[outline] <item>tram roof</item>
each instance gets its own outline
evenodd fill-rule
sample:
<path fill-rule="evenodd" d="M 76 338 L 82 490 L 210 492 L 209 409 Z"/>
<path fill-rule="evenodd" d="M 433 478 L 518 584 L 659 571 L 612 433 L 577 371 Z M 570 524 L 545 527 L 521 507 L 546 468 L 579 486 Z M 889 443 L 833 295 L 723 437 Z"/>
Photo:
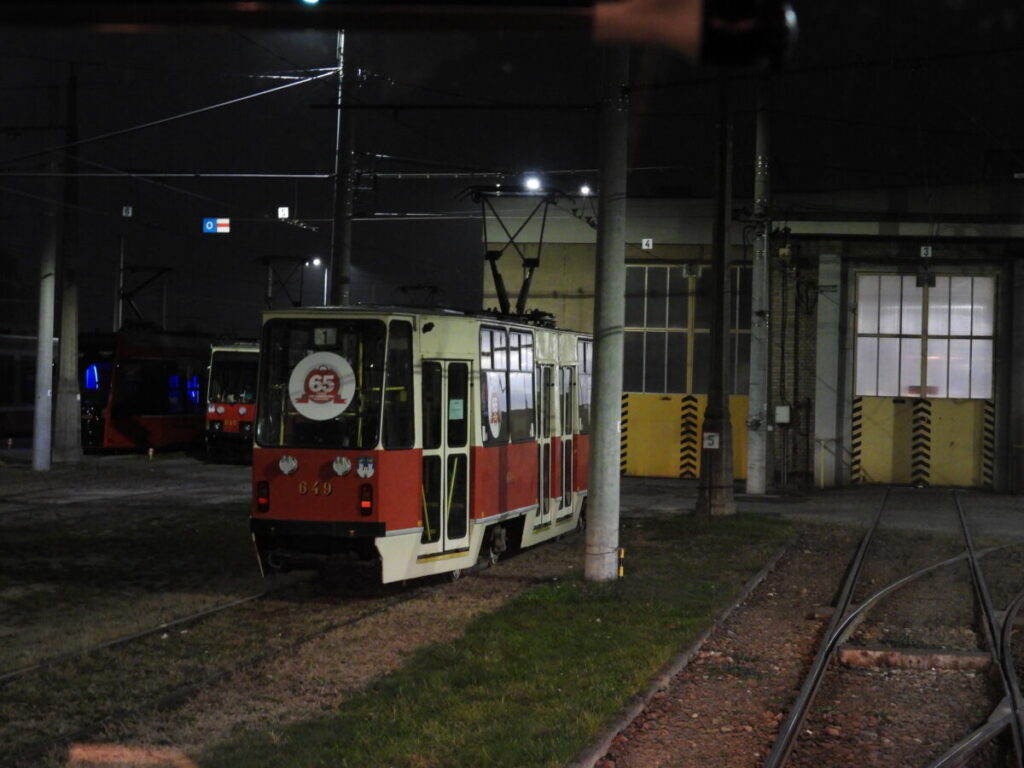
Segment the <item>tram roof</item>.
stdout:
<path fill-rule="evenodd" d="M 554 317 L 546 313 L 536 312 L 523 315 L 509 314 L 479 310 L 475 311 L 451 307 L 395 305 L 356 304 L 348 306 L 318 306 L 289 308 L 263 311 L 263 320 L 279 317 L 305 317 L 336 313 L 364 315 L 412 315 L 436 318 L 463 318 L 493 323 L 499 323 L 588 336 L 591 334 L 557 327 Z"/>
<path fill-rule="evenodd" d="M 215 342 L 211 344 L 211 352 L 223 351 L 249 353 L 259 353 L 259 345 L 258 341 L 236 341 L 234 342 Z"/>

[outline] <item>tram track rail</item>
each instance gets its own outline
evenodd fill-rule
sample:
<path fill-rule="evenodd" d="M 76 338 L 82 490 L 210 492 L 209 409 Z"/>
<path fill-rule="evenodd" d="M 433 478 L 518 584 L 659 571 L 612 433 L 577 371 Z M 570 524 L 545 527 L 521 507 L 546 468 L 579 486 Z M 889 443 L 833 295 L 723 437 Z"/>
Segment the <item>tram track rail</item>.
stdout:
<path fill-rule="evenodd" d="M 274 591 L 264 589 L 263 591 L 233 600 L 135 632 L 84 648 L 61 653 L 35 663 L 0 672 L 0 687 L 25 675 L 101 651 L 110 649 L 133 642 L 145 639 L 161 632 L 191 625 L 204 619 L 230 609 L 264 598 Z"/>
<path fill-rule="evenodd" d="M 940 757 L 928 764 L 927 768 L 952 768 L 965 765 L 982 748 L 1005 731 L 1010 731 L 1017 765 L 1024 765 L 1023 716 L 1024 708 L 1012 648 L 1013 624 L 1024 601 L 1024 589 L 1017 593 L 1003 613 L 995 609 L 980 560 L 985 556 L 1000 550 L 1024 545 L 1019 541 L 978 551 L 957 493 L 951 493 L 964 543 L 964 551 L 918 569 L 876 590 L 854 606 L 853 597 L 861 578 L 867 554 L 887 511 L 891 488 L 887 488 L 847 570 L 837 595 L 829 622 L 797 696 L 779 729 L 776 739 L 763 764 L 764 768 L 781 768 L 788 764 L 801 731 L 824 679 L 839 648 L 851 635 L 870 609 L 899 589 L 924 576 L 958 563 L 966 563 L 969 567 L 976 602 L 982 613 L 982 633 L 994 665 L 998 668 L 1004 696 L 996 705 L 987 721 L 955 744 Z"/>

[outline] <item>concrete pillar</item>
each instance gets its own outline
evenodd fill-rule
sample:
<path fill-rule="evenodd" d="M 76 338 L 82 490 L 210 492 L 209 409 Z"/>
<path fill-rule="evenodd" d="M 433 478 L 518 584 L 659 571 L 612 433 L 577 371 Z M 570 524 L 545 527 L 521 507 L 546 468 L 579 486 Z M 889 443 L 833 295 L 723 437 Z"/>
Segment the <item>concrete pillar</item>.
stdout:
<path fill-rule="evenodd" d="M 75 463 L 81 461 L 83 455 L 81 435 L 81 399 L 78 378 L 78 298 L 76 265 L 78 261 L 79 240 L 78 233 L 78 182 L 74 175 L 78 171 L 77 152 L 73 149 L 65 154 L 64 169 L 67 176 L 63 181 L 65 210 L 62 219 L 59 275 L 61 279 L 61 315 L 57 393 L 54 419 L 52 459 L 59 463 Z M 77 79 L 73 68 L 68 80 L 66 99 L 66 142 L 72 146 L 78 139 L 77 98 Z"/>
<path fill-rule="evenodd" d="M 756 495 L 765 494 L 768 483 L 768 430 L 771 423 L 769 417 L 770 303 L 769 282 L 770 260 L 768 256 L 771 226 L 770 195 L 770 80 L 762 79 L 758 88 L 755 159 L 754 202 L 753 210 L 756 226 L 751 276 L 751 323 L 749 392 L 747 430 L 747 458 L 746 493 Z"/>
<path fill-rule="evenodd" d="M 45 225 L 47 229 L 40 260 L 40 272 L 35 395 L 32 464 L 35 471 L 48 471 L 51 467 L 53 384 L 53 359 L 56 282 L 56 261 L 58 230 L 58 214 L 52 207 L 46 218 Z"/>
<path fill-rule="evenodd" d="M 1024 493 L 1024 265 L 1019 261 L 1014 261 L 1012 269 L 1013 288 L 1011 337 L 1013 347 L 1011 355 L 1011 381 L 1009 393 L 1011 433 L 1009 437 L 1012 448 L 1009 470 L 1009 483 L 1000 484 L 1017 494 Z"/>
<path fill-rule="evenodd" d="M 816 374 L 814 426 L 814 483 L 817 488 L 834 487 L 840 483 L 840 464 L 844 462 L 845 450 L 842 443 L 841 414 L 844 401 L 842 397 L 842 376 L 847 366 L 841 365 L 841 348 L 840 325 L 841 321 L 842 269 L 840 255 L 827 254 L 819 257 L 816 344 Z"/>
<path fill-rule="evenodd" d="M 584 574 L 587 581 L 610 581 L 618 577 L 620 478 L 620 428 L 623 358 L 625 275 L 625 239 L 627 180 L 628 100 L 629 48 L 617 48 L 606 51 L 606 89 L 602 107 L 602 158 L 597 237 L 597 268 L 595 284 L 594 335 L 593 421 L 589 473 L 590 482 L 585 550 Z"/>
<path fill-rule="evenodd" d="M 58 384 L 53 435 L 53 460 L 58 463 L 78 463 L 83 457 L 81 430 L 81 400 L 78 371 L 78 295 L 75 271 L 66 268 L 61 301 L 61 332 L 59 348 Z"/>

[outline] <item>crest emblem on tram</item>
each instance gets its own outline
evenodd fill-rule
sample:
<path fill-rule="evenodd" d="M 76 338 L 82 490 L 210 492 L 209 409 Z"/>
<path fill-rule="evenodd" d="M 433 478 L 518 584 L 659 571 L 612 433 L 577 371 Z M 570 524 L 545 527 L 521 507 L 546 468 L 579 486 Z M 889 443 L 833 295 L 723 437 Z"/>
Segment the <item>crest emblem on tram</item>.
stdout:
<path fill-rule="evenodd" d="M 373 457 L 359 457 L 357 460 L 357 475 L 361 478 L 367 479 L 373 476 L 375 472 L 375 463 Z"/>
<path fill-rule="evenodd" d="M 343 413 L 351 403 L 355 393 L 355 376 L 351 366 L 346 359 L 332 352 L 317 352 L 306 356 L 293 369 L 289 379 L 289 397 L 292 404 L 300 414 L 310 419 L 320 421 L 331 419 Z"/>

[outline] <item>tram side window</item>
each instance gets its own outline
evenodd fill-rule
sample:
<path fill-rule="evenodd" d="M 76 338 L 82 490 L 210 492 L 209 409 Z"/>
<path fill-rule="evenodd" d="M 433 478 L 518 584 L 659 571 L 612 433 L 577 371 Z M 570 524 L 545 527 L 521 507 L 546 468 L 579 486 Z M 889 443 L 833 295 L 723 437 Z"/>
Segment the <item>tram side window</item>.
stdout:
<path fill-rule="evenodd" d="M 391 321 L 387 348 L 385 394 L 384 403 L 383 441 L 385 448 L 411 448 L 414 441 L 413 379 L 412 364 L 412 328 L 410 323 L 403 321 Z"/>
<path fill-rule="evenodd" d="M 511 331 L 509 335 L 509 354 L 508 358 L 509 370 L 510 410 L 509 412 L 510 436 L 513 442 L 534 439 L 534 420 L 533 335 L 528 332 Z"/>
<path fill-rule="evenodd" d="M 578 390 L 577 398 L 580 434 L 587 434 L 590 430 L 593 362 L 593 346 L 591 340 L 581 340 L 577 342 L 577 361 L 578 370 L 577 374 Z"/>
<path fill-rule="evenodd" d="M 561 427 L 561 435 L 571 435 L 573 431 L 572 426 L 572 404 L 573 368 L 570 366 L 561 366 L 561 373 L 560 395 L 561 399 L 560 407 Z"/>
<path fill-rule="evenodd" d="M 504 329 L 482 328 L 480 337 L 481 353 L 481 385 L 482 441 L 484 445 L 494 445 L 507 443 L 509 438 L 508 366 L 508 344 L 507 333 Z"/>
<path fill-rule="evenodd" d="M 168 415 L 185 411 L 187 398 L 183 388 L 183 381 L 175 363 L 167 360 L 131 360 L 118 365 L 118 378 L 115 398 L 112 407 L 113 416 L 122 418 L 134 415 Z"/>

